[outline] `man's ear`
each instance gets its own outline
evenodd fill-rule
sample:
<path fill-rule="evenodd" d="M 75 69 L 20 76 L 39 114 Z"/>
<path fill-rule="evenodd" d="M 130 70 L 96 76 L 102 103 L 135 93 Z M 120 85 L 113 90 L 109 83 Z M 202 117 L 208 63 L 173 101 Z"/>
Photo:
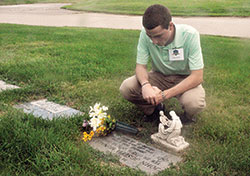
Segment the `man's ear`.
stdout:
<path fill-rule="evenodd" d="M 174 28 L 174 25 L 172 21 L 170 21 L 169 25 L 169 29 L 171 32 Z"/>

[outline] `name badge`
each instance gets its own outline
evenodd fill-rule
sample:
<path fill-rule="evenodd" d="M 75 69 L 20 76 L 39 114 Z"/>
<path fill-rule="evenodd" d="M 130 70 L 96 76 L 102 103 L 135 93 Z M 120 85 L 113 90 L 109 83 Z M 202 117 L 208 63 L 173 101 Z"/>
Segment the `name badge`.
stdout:
<path fill-rule="evenodd" d="M 179 48 L 181 49 L 169 49 L 169 60 L 172 61 L 180 61 L 184 60 L 184 53 L 183 48 Z"/>

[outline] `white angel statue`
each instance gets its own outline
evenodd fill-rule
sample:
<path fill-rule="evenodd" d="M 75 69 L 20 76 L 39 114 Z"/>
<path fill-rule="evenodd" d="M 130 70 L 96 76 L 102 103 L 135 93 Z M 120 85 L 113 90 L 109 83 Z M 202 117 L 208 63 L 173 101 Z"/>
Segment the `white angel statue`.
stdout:
<path fill-rule="evenodd" d="M 182 124 L 179 117 L 178 117 L 174 111 L 172 111 L 168 114 L 170 114 L 172 118 L 172 120 L 168 119 L 167 116 L 164 115 L 163 111 L 160 111 L 160 123 L 158 129 L 158 133 L 153 134 L 151 137 L 155 142 L 162 144 L 167 147 L 176 150 L 174 151 L 179 151 L 185 148 L 190 145 L 184 140 L 185 139 L 181 136 L 181 132 Z"/>

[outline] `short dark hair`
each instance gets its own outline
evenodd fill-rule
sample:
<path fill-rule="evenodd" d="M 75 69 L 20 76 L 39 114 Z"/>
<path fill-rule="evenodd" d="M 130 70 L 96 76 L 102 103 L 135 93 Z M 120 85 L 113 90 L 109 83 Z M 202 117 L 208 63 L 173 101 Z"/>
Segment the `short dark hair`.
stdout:
<path fill-rule="evenodd" d="M 143 25 L 146 29 L 150 30 L 155 28 L 156 27 L 160 25 L 162 26 L 162 28 L 168 29 L 168 27 L 171 20 L 172 22 L 172 17 L 170 11 L 167 7 L 164 6 L 159 4 L 154 4 L 156 5 L 151 5 L 151 6 L 147 8 L 143 16 Z"/>

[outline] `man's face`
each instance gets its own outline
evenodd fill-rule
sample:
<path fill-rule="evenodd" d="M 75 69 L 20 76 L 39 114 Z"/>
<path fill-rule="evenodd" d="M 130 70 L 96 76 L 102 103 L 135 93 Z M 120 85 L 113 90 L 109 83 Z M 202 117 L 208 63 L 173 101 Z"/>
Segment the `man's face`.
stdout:
<path fill-rule="evenodd" d="M 150 38 L 154 44 L 161 46 L 165 46 L 169 40 L 171 36 L 170 26 L 169 25 L 169 29 L 161 28 L 163 27 L 159 25 L 159 26 L 156 27 L 150 30 L 149 30 L 145 28 L 146 32 L 146 33 Z"/>

